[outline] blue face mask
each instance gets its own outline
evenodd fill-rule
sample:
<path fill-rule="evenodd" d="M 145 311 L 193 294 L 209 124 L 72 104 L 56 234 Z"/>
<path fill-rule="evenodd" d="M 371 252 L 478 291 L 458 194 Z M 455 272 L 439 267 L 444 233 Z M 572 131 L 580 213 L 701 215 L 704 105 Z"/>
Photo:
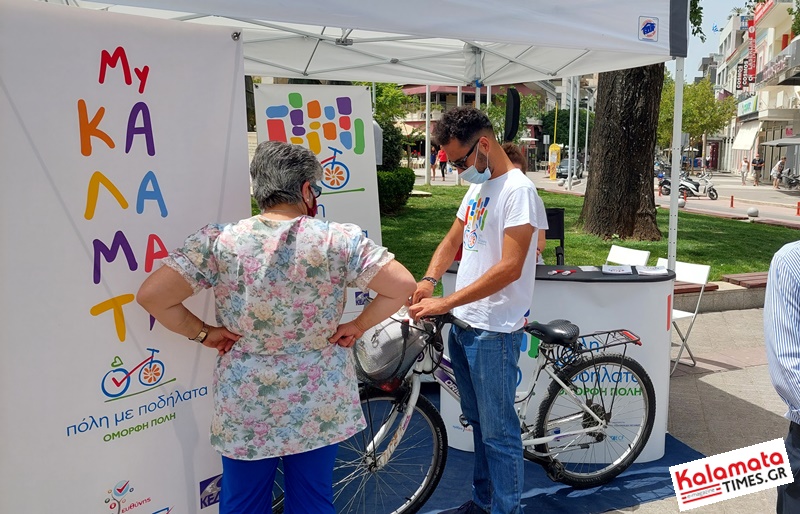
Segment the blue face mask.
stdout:
<path fill-rule="evenodd" d="M 470 183 L 476 184 L 480 184 L 485 182 L 491 178 L 491 172 L 488 165 L 488 157 L 487 162 L 485 170 L 482 172 L 478 171 L 474 164 L 459 174 L 460 178 Z M 476 160 L 477 163 L 477 157 Z"/>

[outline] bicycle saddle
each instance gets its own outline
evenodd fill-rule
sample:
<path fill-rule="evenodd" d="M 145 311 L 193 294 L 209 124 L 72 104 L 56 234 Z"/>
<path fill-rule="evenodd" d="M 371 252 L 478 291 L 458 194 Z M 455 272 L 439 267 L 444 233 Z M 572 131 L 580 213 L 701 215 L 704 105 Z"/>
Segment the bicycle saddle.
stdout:
<path fill-rule="evenodd" d="M 544 343 L 570 346 L 576 342 L 579 335 L 579 328 L 568 320 L 558 319 L 545 324 L 534 321 L 525 326 L 525 330 L 538 338 Z"/>

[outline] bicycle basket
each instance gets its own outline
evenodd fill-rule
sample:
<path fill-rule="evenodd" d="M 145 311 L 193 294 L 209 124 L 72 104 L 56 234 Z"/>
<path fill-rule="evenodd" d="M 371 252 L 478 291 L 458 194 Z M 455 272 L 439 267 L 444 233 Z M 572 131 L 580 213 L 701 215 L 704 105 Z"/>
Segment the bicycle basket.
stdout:
<path fill-rule="evenodd" d="M 396 314 L 365 332 L 353 345 L 356 372 L 359 380 L 372 385 L 378 385 L 389 381 L 397 377 L 403 377 L 413 365 L 426 343 L 426 332 L 420 325 L 416 325 L 413 320 L 409 319 L 404 306 Z"/>

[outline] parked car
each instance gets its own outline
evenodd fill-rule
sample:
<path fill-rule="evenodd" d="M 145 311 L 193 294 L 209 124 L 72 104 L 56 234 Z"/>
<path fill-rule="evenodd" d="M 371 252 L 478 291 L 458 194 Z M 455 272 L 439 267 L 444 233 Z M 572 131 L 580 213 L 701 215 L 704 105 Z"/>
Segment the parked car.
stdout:
<path fill-rule="evenodd" d="M 571 159 L 567 159 L 563 159 L 559 164 L 556 170 L 556 178 L 568 178 L 568 169 L 569 163 Z M 573 178 L 583 178 L 583 167 L 581 161 L 576 159 L 572 159 L 576 162 Z"/>

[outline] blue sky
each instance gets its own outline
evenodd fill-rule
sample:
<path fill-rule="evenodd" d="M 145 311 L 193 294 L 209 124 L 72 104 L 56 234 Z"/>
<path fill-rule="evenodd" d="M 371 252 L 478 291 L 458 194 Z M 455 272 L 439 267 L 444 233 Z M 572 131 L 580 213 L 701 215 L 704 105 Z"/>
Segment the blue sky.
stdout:
<path fill-rule="evenodd" d="M 744 7 L 744 0 L 700 0 L 700 5 L 703 9 L 702 29 L 706 36 L 706 43 L 701 42 L 699 38 L 690 35 L 688 53 L 684 63 L 684 76 L 689 83 L 693 78 L 701 74 L 698 70 L 702 58 L 718 50 L 719 42 L 719 32 L 714 32 L 714 25 L 718 27 L 720 31 L 724 28 L 728 21 L 728 16 L 734 7 Z M 669 61 L 667 66 L 673 76 L 675 68 L 674 61 Z"/>

